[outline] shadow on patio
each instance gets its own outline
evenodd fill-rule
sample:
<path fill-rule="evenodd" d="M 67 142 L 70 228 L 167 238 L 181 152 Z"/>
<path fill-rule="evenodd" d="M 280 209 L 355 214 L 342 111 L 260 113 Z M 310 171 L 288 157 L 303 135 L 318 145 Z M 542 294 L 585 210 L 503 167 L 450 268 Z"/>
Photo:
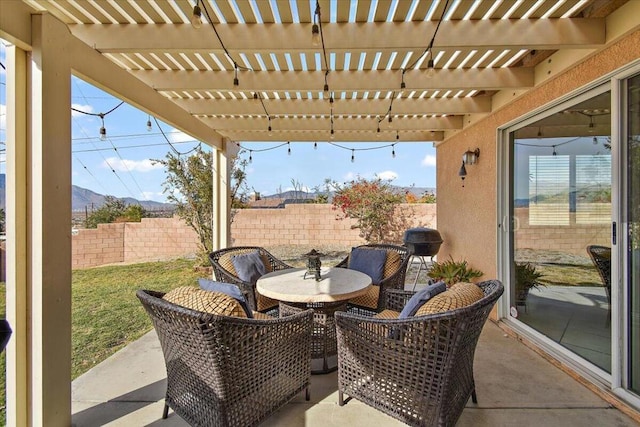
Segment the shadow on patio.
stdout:
<path fill-rule="evenodd" d="M 637 425 L 634 421 L 513 338 L 508 336 L 494 323 L 489 321 L 485 326 L 476 351 L 475 376 L 479 404 L 469 402 L 459 421 L 457 426 L 582 426 L 586 425 L 631 426 Z M 165 368 L 159 343 L 154 332 L 150 332 L 74 381 L 72 385 L 73 426 L 119 425 L 124 426 L 183 426 L 188 424 L 170 411 L 168 420 L 161 419 L 165 386 Z M 302 394 L 265 421 L 264 426 L 325 426 L 340 425 L 361 426 L 382 425 L 386 426 L 403 424 L 353 399 L 343 407 L 337 405 L 337 376 L 335 372 L 327 375 L 314 375 L 311 379 L 311 402 L 306 402 Z"/>

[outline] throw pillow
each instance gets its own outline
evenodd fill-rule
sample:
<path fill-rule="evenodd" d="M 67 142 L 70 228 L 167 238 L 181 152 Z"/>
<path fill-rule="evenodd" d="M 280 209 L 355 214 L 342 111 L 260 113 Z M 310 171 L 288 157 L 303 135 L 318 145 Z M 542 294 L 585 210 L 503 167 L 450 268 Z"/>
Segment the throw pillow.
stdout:
<path fill-rule="evenodd" d="M 387 255 L 386 250 L 358 248 L 353 248 L 349 258 L 349 268 L 366 274 L 370 276 L 373 284 L 378 284 L 384 279 L 384 268 Z"/>
<path fill-rule="evenodd" d="M 182 305 L 181 302 L 189 295 L 199 290 L 194 286 L 181 286 L 170 291 L 164 294 L 163 299 L 170 302 L 178 305 Z"/>
<path fill-rule="evenodd" d="M 446 291 L 447 287 L 444 281 L 440 281 L 427 286 L 413 295 L 405 305 L 398 318 L 402 319 L 414 316 L 416 313 L 428 300 L 442 292 Z"/>
<path fill-rule="evenodd" d="M 260 256 L 259 252 L 258 250 L 244 254 L 236 255 L 232 256 L 232 262 L 238 276 L 242 281 L 255 284 L 260 277 L 266 273 L 266 268 Z"/>
<path fill-rule="evenodd" d="M 462 282 L 453 285 L 446 291 L 439 294 L 433 297 L 418 310 L 415 315 L 417 316 L 448 311 L 468 306 L 476 302 L 484 297 L 484 293 L 480 287 L 472 283 Z"/>
<path fill-rule="evenodd" d="M 240 305 L 237 300 L 225 294 L 218 292 L 214 292 L 198 289 L 195 292 L 190 294 L 181 301 L 180 305 L 189 309 L 212 314 L 222 316 L 226 316 L 246 318 L 246 313 Z"/>
<path fill-rule="evenodd" d="M 208 291 L 223 293 L 236 299 L 245 312 L 248 318 L 252 318 L 253 316 L 252 312 L 248 305 L 246 298 L 238 286 L 233 284 L 214 281 L 207 279 L 201 278 L 197 280 L 201 289 Z"/>

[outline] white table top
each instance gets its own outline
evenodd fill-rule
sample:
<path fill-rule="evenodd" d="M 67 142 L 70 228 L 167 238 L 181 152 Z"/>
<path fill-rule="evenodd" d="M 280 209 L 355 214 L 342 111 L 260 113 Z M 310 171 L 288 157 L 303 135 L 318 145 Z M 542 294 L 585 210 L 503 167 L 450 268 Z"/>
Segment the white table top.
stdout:
<path fill-rule="evenodd" d="M 316 302 L 333 302 L 347 300 L 364 294 L 371 285 L 373 280 L 367 275 L 357 271 L 344 268 L 321 268 L 321 281 L 316 281 L 313 277 L 303 278 L 307 268 L 296 268 L 276 271 L 263 275 L 257 282 L 257 289 L 262 295 L 282 301 L 307 303 Z"/>

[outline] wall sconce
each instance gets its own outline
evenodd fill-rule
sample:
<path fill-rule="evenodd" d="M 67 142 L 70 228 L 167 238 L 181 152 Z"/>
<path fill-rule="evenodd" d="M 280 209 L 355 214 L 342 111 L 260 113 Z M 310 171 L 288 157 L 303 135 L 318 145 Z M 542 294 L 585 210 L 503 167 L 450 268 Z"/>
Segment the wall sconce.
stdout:
<path fill-rule="evenodd" d="M 463 154 L 462 159 L 462 164 L 458 174 L 461 178 L 463 182 L 463 188 L 464 186 L 464 180 L 467 174 L 466 167 L 467 164 L 471 165 L 475 164 L 478 160 L 480 153 L 479 147 L 474 150 L 468 150 Z"/>

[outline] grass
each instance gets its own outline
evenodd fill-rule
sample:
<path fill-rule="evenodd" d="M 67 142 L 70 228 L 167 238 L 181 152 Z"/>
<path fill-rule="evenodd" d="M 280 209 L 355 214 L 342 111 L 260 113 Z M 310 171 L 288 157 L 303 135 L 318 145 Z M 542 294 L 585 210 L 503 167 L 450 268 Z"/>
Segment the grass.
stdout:
<path fill-rule="evenodd" d="M 126 265 L 109 266 L 73 271 L 72 282 L 72 379 L 76 378 L 141 336 L 152 329 L 152 325 L 142 306 L 134 294 L 138 288 L 166 291 L 179 286 L 196 284 L 196 279 L 200 277 L 209 277 L 210 273 L 194 270 L 193 261 L 181 259 L 165 262 L 155 262 Z M 0 357 L 0 426 L 5 424 L 5 351 Z M 0 313 L 5 313 L 5 283 L 0 283 Z"/>

